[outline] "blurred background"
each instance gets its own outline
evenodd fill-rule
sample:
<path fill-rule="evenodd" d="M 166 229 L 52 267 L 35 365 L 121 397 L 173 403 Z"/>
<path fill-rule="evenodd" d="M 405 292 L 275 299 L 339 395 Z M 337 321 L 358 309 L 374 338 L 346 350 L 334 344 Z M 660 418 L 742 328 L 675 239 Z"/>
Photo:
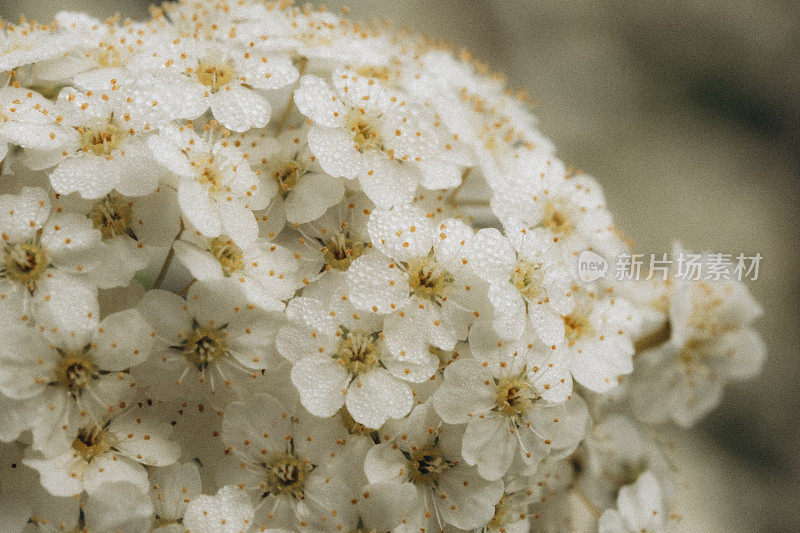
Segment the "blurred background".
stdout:
<path fill-rule="evenodd" d="M 351 18 L 387 18 L 463 48 L 507 75 L 512 88 L 527 87 L 543 132 L 552 139 L 562 160 L 600 179 L 617 223 L 634 240 L 637 253 L 668 252 L 675 238 L 690 249 L 763 255 L 759 279 L 749 286 L 766 311 L 758 326 L 770 349 L 764 372 L 756 379 L 728 387 L 723 404 L 690 432 L 670 432 L 685 491 L 683 531 L 800 531 L 800 297 L 800 222 L 800 3 L 795 0 L 406 0 L 401 1 L 350 0 Z M 0 16 L 13 21 L 21 15 L 48 21 L 57 10 L 81 10 L 102 18 L 120 11 L 123 17 L 146 18 L 147 0 L 24 0 L 0 0 Z M 344 2 L 327 2 L 327 8 L 338 9 Z"/>

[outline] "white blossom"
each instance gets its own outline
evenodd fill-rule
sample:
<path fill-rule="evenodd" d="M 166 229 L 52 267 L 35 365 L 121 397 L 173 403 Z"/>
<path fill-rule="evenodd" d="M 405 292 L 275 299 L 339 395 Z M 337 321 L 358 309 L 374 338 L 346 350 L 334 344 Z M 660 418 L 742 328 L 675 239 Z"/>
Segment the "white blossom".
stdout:
<path fill-rule="evenodd" d="M 441 427 L 433 410 L 428 403 L 415 408 L 410 417 L 383 431 L 386 441 L 371 448 L 365 459 L 364 470 L 370 483 L 385 483 L 384 488 L 399 505 L 407 505 L 408 500 L 412 501 L 410 516 L 405 517 L 398 531 L 440 530 L 449 525 L 462 529 L 478 528 L 489 521 L 494 513 L 494 507 L 500 500 L 503 493 L 503 480 L 488 481 L 479 476 L 475 468 L 465 465 L 458 446 L 460 439 L 458 430 Z"/>
<path fill-rule="evenodd" d="M 651 472 L 644 472 L 634 484 L 622 488 L 617 499 L 617 509 L 610 509 L 605 511 L 599 520 L 599 532 L 659 532 L 664 530 L 665 517 L 661 491 L 657 480 Z"/>
<path fill-rule="evenodd" d="M 471 358 L 460 358 L 445 368 L 443 383 L 433 396 L 433 404 L 444 422 L 455 424 L 466 423 L 461 452 L 467 464 L 476 465 L 481 476 L 490 480 L 500 479 L 505 475 L 517 455 L 529 466 L 552 454 L 565 456 L 573 451 L 584 435 L 588 413 L 581 397 L 570 393 L 571 384 L 565 376 L 566 371 L 544 361 L 538 364 L 531 361 L 521 369 L 512 365 L 491 367 Z"/>
<path fill-rule="evenodd" d="M 239 490 L 247 491 L 265 513 L 267 527 L 294 529 L 301 527 L 312 527 L 319 530 L 332 531 L 355 526 L 356 517 L 351 500 L 356 493 L 345 483 L 344 464 L 337 460 L 337 455 L 344 452 L 347 440 L 345 428 L 332 420 L 321 420 L 299 410 L 284 407 L 277 399 L 268 395 L 256 395 L 245 401 L 229 404 L 223 422 L 223 438 L 235 458 L 235 471 L 231 476 Z"/>
<path fill-rule="evenodd" d="M 670 340 L 643 353 L 640 369 L 632 383 L 631 397 L 638 416 L 645 421 L 657 423 L 670 419 L 683 426 L 689 426 L 720 403 L 725 383 L 750 377 L 759 372 L 766 354 L 765 343 L 751 325 L 762 310 L 741 282 L 731 281 L 707 282 L 678 280 L 672 292 L 669 310 Z"/>
<path fill-rule="evenodd" d="M 13 399 L 24 400 L 30 406 L 27 427 L 32 430 L 34 447 L 47 453 L 65 443 L 71 443 L 77 433 L 91 423 L 97 423 L 105 413 L 114 411 L 132 394 L 137 381 L 129 374 L 129 368 L 138 365 L 148 358 L 152 344 L 147 325 L 136 310 L 129 309 L 108 316 L 99 322 L 96 316 L 86 317 L 79 323 L 70 324 L 75 329 L 24 328 L 10 332 L 0 351 L 0 392 Z"/>
<path fill-rule="evenodd" d="M 531 530 L 661 531 L 669 526 L 677 483 L 659 424 L 691 425 L 722 401 L 725 385 L 759 373 L 766 347 L 752 325 L 762 311 L 741 281 L 688 278 L 672 268 L 664 280 L 583 279 L 576 266 L 587 250 L 607 260 L 630 256 L 629 241 L 615 225 L 599 181 L 571 170 L 539 130 L 524 97 L 465 51 L 457 55 L 433 40 L 384 23 L 362 24 L 313 6 L 250 0 L 184 0 L 152 7 L 148 21 L 130 21 L 62 11 L 51 23 L 0 23 L 0 310 L 0 528 L 4 531 L 244 532 L 349 531 L 522 533 Z M 703 261 L 724 254 L 696 254 Z"/>
<path fill-rule="evenodd" d="M 223 142 L 203 139 L 188 126 L 169 125 L 162 128 L 158 134 L 148 138 L 148 145 L 157 161 L 175 175 L 175 183 L 178 193 L 178 201 L 184 216 L 202 234 L 211 238 L 226 234 L 239 245 L 246 245 L 257 237 L 258 227 L 252 211 L 265 208 L 275 189 L 264 188 L 240 150 Z"/>
<path fill-rule="evenodd" d="M 151 327 L 149 335 L 154 339 L 154 357 L 145 363 L 141 373 L 143 381 L 153 389 L 153 394 L 164 398 L 187 397 L 199 389 L 212 397 L 218 397 L 216 403 L 222 405 L 231 398 L 237 388 L 245 387 L 248 381 L 258 378 L 260 369 L 268 369 L 278 355 L 274 345 L 276 331 L 280 324 L 276 317 L 247 303 L 243 293 L 235 283 L 228 280 L 199 281 L 190 288 L 186 299 L 168 291 L 158 290 L 148 291 L 139 303 L 138 308 Z"/>
<path fill-rule="evenodd" d="M 79 495 L 84 489 L 90 494 L 104 490 L 104 484 L 122 482 L 133 484 L 143 493 L 149 489 L 148 473 L 142 465 L 157 466 L 166 466 L 176 462 L 180 453 L 179 445 L 169 440 L 171 428 L 168 424 L 135 409 L 105 420 L 84 422 L 73 441 L 46 454 L 30 451 L 23 459 L 23 463 L 37 470 L 41 477 L 41 484 L 55 496 Z"/>

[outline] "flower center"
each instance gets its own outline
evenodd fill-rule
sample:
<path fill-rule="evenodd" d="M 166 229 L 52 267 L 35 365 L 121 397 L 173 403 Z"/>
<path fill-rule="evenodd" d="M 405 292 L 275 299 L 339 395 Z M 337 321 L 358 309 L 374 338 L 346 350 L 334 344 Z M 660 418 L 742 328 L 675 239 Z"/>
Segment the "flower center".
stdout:
<path fill-rule="evenodd" d="M 108 451 L 112 446 L 112 438 L 104 432 L 100 426 L 96 425 L 81 428 L 72 444 L 72 448 L 78 452 L 85 461 L 89 462 L 95 457 Z"/>
<path fill-rule="evenodd" d="M 707 343 L 699 339 L 689 339 L 677 355 L 678 360 L 686 366 L 691 366 L 704 358 L 707 352 L 706 347 Z"/>
<path fill-rule="evenodd" d="M 548 202 L 545 207 L 545 214 L 542 225 L 554 233 L 567 234 L 571 232 L 573 226 L 572 222 L 566 212 L 563 205 L 557 205 L 552 202 Z"/>
<path fill-rule="evenodd" d="M 59 385 L 68 390 L 71 395 L 76 398 L 81 395 L 83 391 L 99 374 L 97 367 L 89 355 L 85 350 L 77 350 L 62 353 L 55 367 L 54 383 Z"/>
<path fill-rule="evenodd" d="M 311 470 L 311 465 L 306 461 L 299 458 L 293 454 L 287 453 L 275 454 L 269 461 L 263 464 L 267 471 L 266 485 L 269 492 L 276 496 L 289 495 L 297 499 L 303 499 L 304 495 L 304 485 L 308 474 Z"/>
<path fill-rule="evenodd" d="M 273 173 L 273 178 L 277 184 L 279 189 L 279 193 L 285 198 L 293 188 L 297 186 L 300 177 L 303 173 L 303 168 L 297 161 L 291 160 L 279 166 Z"/>
<path fill-rule="evenodd" d="M 510 281 L 519 291 L 522 296 L 529 300 L 538 300 L 543 288 L 543 272 L 541 268 L 541 264 L 536 264 L 528 261 L 520 260 L 516 264 L 512 273 Z"/>
<path fill-rule="evenodd" d="M 125 61 L 124 61 L 122 53 L 119 48 L 111 46 L 103 48 L 97 52 L 97 61 L 99 66 L 105 68 L 122 66 Z"/>
<path fill-rule="evenodd" d="M 501 528 L 507 525 L 506 517 L 511 510 L 511 506 L 508 502 L 508 494 L 504 493 L 499 502 L 495 506 L 495 513 L 491 520 L 487 525 L 487 528 L 491 530 L 501 530 Z"/>
<path fill-rule="evenodd" d="M 233 67 L 226 63 L 220 63 L 209 61 L 201 61 L 198 66 L 197 71 L 197 78 L 200 83 L 211 88 L 211 92 L 216 92 L 229 83 L 233 76 Z"/>
<path fill-rule="evenodd" d="M 595 333 L 587 314 L 580 311 L 576 311 L 568 315 L 562 316 L 565 328 L 565 336 L 569 342 L 570 346 L 582 338 L 591 336 Z"/>
<path fill-rule="evenodd" d="M 359 152 L 363 152 L 374 149 L 380 150 L 384 150 L 384 143 L 377 128 L 367 117 L 363 110 L 354 109 L 348 117 L 347 126 L 351 133 L 355 146 Z"/>
<path fill-rule="evenodd" d="M 243 252 L 231 239 L 226 236 L 222 236 L 217 238 L 212 239 L 209 244 L 211 252 L 220 264 L 224 274 L 227 278 L 244 267 Z"/>
<path fill-rule="evenodd" d="M 119 235 L 127 235 L 133 237 L 132 230 L 132 203 L 116 193 L 112 193 L 103 198 L 96 201 L 88 215 L 92 221 L 95 229 L 100 231 L 104 240 L 112 238 Z"/>
<path fill-rule="evenodd" d="M 409 261 L 407 270 L 411 292 L 413 295 L 439 303 L 445 296 L 446 291 L 453 282 L 453 278 L 451 274 L 434 260 L 429 258 L 417 258 Z"/>
<path fill-rule="evenodd" d="M 119 147 L 127 133 L 112 123 L 107 123 L 99 127 L 95 128 L 86 127 L 81 131 L 81 145 L 83 150 L 92 153 L 97 156 L 108 156 Z"/>
<path fill-rule="evenodd" d="M 6 243 L 3 248 L 3 263 L 5 276 L 12 281 L 23 284 L 32 292 L 35 288 L 36 284 L 50 264 L 45 249 L 36 242 Z"/>
<path fill-rule="evenodd" d="M 506 416 L 513 417 L 524 414 L 538 397 L 529 383 L 525 380 L 518 378 L 512 378 L 510 379 L 500 379 L 497 385 L 496 402 L 496 410 L 500 413 Z"/>
<path fill-rule="evenodd" d="M 356 73 L 361 76 L 377 79 L 385 83 L 390 82 L 393 77 L 393 72 L 388 66 L 366 65 L 368 66 L 363 66 L 356 69 Z"/>
<path fill-rule="evenodd" d="M 191 164 L 200 170 L 196 178 L 196 180 L 210 192 L 219 192 L 222 187 L 222 174 L 215 162 L 215 159 L 212 155 L 211 157 L 195 161 Z"/>
<path fill-rule="evenodd" d="M 203 370 L 227 353 L 227 345 L 225 339 L 226 333 L 222 330 L 200 327 L 196 327 L 184 343 L 183 354 L 189 364 L 193 365 L 199 370 Z"/>
<path fill-rule="evenodd" d="M 364 253 L 364 245 L 346 236 L 344 232 L 340 232 L 333 235 L 322 249 L 324 255 L 325 269 L 329 270 L 332 268 L 343 271 L 347 270 L 352 262 Z"/>
<path fill-rule="evenodd" d="M 377 343 L 377 339 L 378 335 L 359 331 L 353 331 L 344 334 L 341 339 L 337 350 L 336 356 L 340 364 L 346 368 L 351 374 L 359 374 L 367 372 L 376 366 L 380 360 L 380 349 Z"/>
<path fill-rule="evenodd" d="M 437 483 L 441 474 L 455 464 L 444 458 L 436 447 L 419 450 L 411 455 L 411 460 L 412 464 L 411 475 L 412 480 L 419 484 L 425 484 L 427 485 Z"/>

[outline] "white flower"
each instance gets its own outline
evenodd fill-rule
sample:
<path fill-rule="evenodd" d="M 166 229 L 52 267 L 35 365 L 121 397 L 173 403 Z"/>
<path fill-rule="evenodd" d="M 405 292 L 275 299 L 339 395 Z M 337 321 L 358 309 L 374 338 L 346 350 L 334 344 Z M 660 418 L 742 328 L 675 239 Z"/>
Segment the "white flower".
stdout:
<path fill-rule="evenodd" d="M 523 369 L 497 366 L 493 368 L 471 358 L 460 358 L 445 368 L 443 383 L 433 396 L 433 404 L 444 421 L 453 424 L 467 423 L 461 450 L 467 464 L 476 465 L 481 476 L 490 480 L 500 479 L 505 475 L 517 454 L 529 466 L 552 454 L 565 456 L 573 451 L 584 435 L 588 413 L 583 400 L 575 394 L 570 395 L 571 383 L 565 370 L 542 361 L 539 366 L 530 361 Z"/>
<path fill-rule="evenodd" d="M 240 247 L 227 235 L 211 238 L 205 237 L 197 232 L 184 231 L 182 238 L 174 243 L 175 255 L 197 280 L 219 280 L 226 279 L 240 284 L 249 302 L 265 310 L 280 311 L 284 308 L 284 301 L 292 297 L 300 284 L 297 274 L 298 264 L 290 250 L 260 237 Z"/>
<path fill-rule="evenodd" d="M 310 223 L 299 225 L 295 228 L 296 234 L 292 231 L 288 231 L 284 234 L 286 238 L 294 238 L 288 242 L 288 246 L 296 252 L 300 262 L 300 275 L 304 285 L 309 286 L 319 283 L 341 284 L 345 282 L 345 273 L 356 259 L 368 251 L 371 245 L 367 229 L 367 223 L 375 205 L 362 193 L 348 193 L 342 201 L 328 209 L 320 218 Z M 331 276 L 336 280 L 325 280 Z"/>
<path fill-rule="evenodd" d="M 579 175 L 573 177 L 569 176 L 560 161 L 546 157 L 542 162 L 535 157 L 533 162 L 525 159 L 515 160 L 511 171 L 497 188 L 491 202 L 492 210 L 502 223 L 513 242 L 522 238 L 526 231 L 534 227 L 544 228 L 563 250 L 567 261 L 574 261 L 572 253 L 590 249 L 612 258 L 627 249 L 613 225 L 612 218 L 606 207 L 603 193 L 599 184 L 591 177 Z"/>
<path fill-rule="evenodd" d="M 617 500 L 617 509 L 607 509 L 599 519 L 598 530 L 602 533 L 638 532 L 647 533 L 658 533 L 665 529 L 664 505 L 660 487 L 654 475 L 649 471 L 642 474 L 634 484 L 623 487 L 620 491 Z"/>
<path fill-rule="evenodd" d="M 229 280 L 199 281 L 191 286 L 185 300 L 176 294 L 161 290 L 149 290 L 139 303 L 138 308 L 152 328 L 152 335 L 155 339 L 154 356 L 142 368 L 141 377 L 143 382 L 152 386 L 154 394 L 167 398 L 186 397 L 198 389 L 217 397 L 218 405 L 224 405 L 235 391 L 260 375 L 259 370 L 269 368 L 275 358 L 280 358 L 274 347 L 274 338 L 280 323 L 276 316 L 248 305 L 239 287 Z"/>
<path fill-rule="evenodd" d="M 418 183 L 430 189 L 456 187 L 461 181 L 462 167 L 467 163 L 449 153 L 446 131 L 429 110 L 404 99 L 402 95 L 385 88 L 378 80 L 344 69 L 337 69 L 332 75 L 333 88 L 323 79 L 309 74 L 302 78 L 300 87 L 295 91 L 294 100 L 299 110 L 314 122 L 308 136 L 309 146 L 323 168 L 328 174 L 359 180 L 363 190 L 377 206 L 385 208 L 411 201 Z"/>
<path fill-rule="evenodd" d="M 35 80 L 56 85 L 68 83 L 81 73 L 115 68 L 124 66 L 134 54 L 140 48 L 158 33 L 152 31 L 152 25 L 142 22 L 127 21 L 124 25 L 112 24 L 87 15 L 73 12 L 60 12 L 55 17 L 64 33 L 73 35 L 88 34 L 95 34 L 102 39 L 91 39 L 57 57 L 40 61 L 31 66 L 29 76 Z"/>
<path fill-rule="evenodd" d="M 537 229 L 525 232 L 515 248 L 510 241 L 495 229 L 484 229 L 479 231 L 471 241 L 469 257 L 472 270 L 483 279 L 490 283 L 488 296 L 493 308 L 493 325 L 500 336 L 507 338 L 519 338 L 529 323 L 545 345 L 552 345 L 564 340 L 565 326 L 562 316 L 568 315 L 574 307 L 573 293 L 573 277 L 563 261 L 561 252 L 543 230 Z"/>
<path fill-rule="evenodd" d="M 452 427 L 442 427 L 429 403 L 415 408 L 409 417 L 395 423 L 390 422 L 382 433 L 385 441 L 370 449 L 365 459 L 364 470 L 370 484 L 380 484 L 385 493 L 379 501 L 394 501 L 399 506 L 411 509 L 410 515 L 405 517 L 398 531 L 440 531 L 447 525 L 462 529 L 480 528 L 492 518 L 495 506 L 501 499 L 503 492 L 503 480 L 488 481 L 479 476 L 475 468 L 465 465 L 459 450 L 460 432 Z"/>
<path fill-rule="evenodd" d="M 85 528 L 91 531 L 143 531 L 149 528 L 153 513 L 153 505 L 146 492 L 141 491 L 136 485 L 125 482 L 111 482 L 103 485 L 101 489 L 89 495 L 85 500 L 85 504 L 80 507 L 79 522 L 82 514 Z"/>
<path fill-rule="evenodd" d="M 574 266 L 579 255 L 588 250 L 610 259 L 631 250 L 615 226 L 598 182 L 571 171 L 540 132 L 524 98 L 478 60 L 398 27 L 349 21 L 320 7 L 250 0 L 182 0 L 152 8 L 149 21 L 100 20 L 80 13 L 60 12 L 53 23 L 0 24 L 0 167 L 0 530 L 267 533 L 349 531 L 522 533 L 599 525 L 601 531 L 658 531 L 666 527 L 666 499 L 675 488 L 654 428 L 645 432 L 622 413 L 648 423 L 691 424 L 718 403 L 726 383 L 758 373 L 766 348 L 752 327 L 760 309 L 741 283 L 668 280 L 647 283 L 583 282 Z"/>
<path fill-rule="evenodd" d="M 631 385 L 631 397 L 637 416 L 644 421 L 658 423 L 671 419 L 682 426 L 690 426 L 715 407 L 721 400 L 724 383 L 749 378 L 759 372 L 766 356 L 766 347 L 763 340 L 751 326 L 752 322 L 762 311 L 742 282 L 732 281 L 710 282 L 695 282 L 678 280 L 670 297 L 669 324 L 671 335 L 669 341 L 644 352 L 641 356 L 642 363 Z"/>
<path fill-rule="evenodd" d="M 73 49 L 92 44 L 96 45 L 106 31 L 101 27 L 90 28 L 82 25 L 76 28 L 70 24 L 84 16 L 70 13 L 60 13 L 56 18 L 57 24 L 42 24 L 34 21 L 22 22 L 18 25 L 4 24 L 0 37 L 0 71 L 10 71 L 18 67 L 45 60 L 64 54 Z"/>
<path fill-rule="evenodd" d="M 6 341 L 0 349 L 0 392 L 14 399 L 24 400 L 29 404 L 31 416 L 37 417 L 27 422 L 32 429 L 34 447 L 47 452 L 65 442 L 70 443 L 81 427 L 100 419 L 104 413 L 113 412 L 121 401 L 132 395 L 136 382 L 129 374 L 128 369 L 139 364 L 149 356 L 152 343 L 147 325 L 136 310 L 131 309 L 110 315 L 98 323 L 97 316 L 79 317 L 81 321 L 70 324 L 74 329 L 27 328 L 8 332 Z"/>
<path fill-rule="evenodd" d="M 634 348 L 632 337 L 640 333 L 641 321 L 638 311 L 624 299 L 611 296 L 600 296 L 576 288 L 572 294 L 575 304 L 573 309 L 569 314 L 561 316 L 564 326 L 564 338 L 551 346 L 554 359 L 569 370 L 576 381 L 593 392 L 606 392 L 618 386 L 619 376 L 632 373 Z"/>
<path fill-rule="evenodd" d="M 198 231 L 208 237 L 218 237 L 225 233 L 238 245 L 247 245 L 257 237 L 258 227 L 252 211 L 265 208 L 270 198 L 269 189 L 263 188 L 241 151 L 221 141 L 204 140 L 188 126 L 165 126 L 155 135 L 148 138 L 148 145 L 159 162 L 177 176 L 178 200 L 183 214 Z"/>
<path fill-rule="evenodd" d="M 226 10 L 227 13 L 237 13 L 242 19 L 236 26 L 235 36 L 241 43 L 257 43 L 265 49 L 296 54 L 302 57 L 336 63 L 342 62 L 381 65 L 389 61 L 396 48 L 389 37 L 379 32 L 364 32 L 359 26 L 326 10 L 299 9 L 288 5 L 283 5 L 278 9 L 249 4 L 242 6 L 235 3 Z M 215 17 L 215 22 L 219 22 L 219 17 Z M 224 38 L 229 38 L 229 34 L 225 34 Z"/>
<path fill-rule="evenodd" d="M 223 439 L 228 446 L 228 453 L 235 456 L 236 471 L 231 475 L 239 490 L 244 490 L 256 498 L 258 507 L 266 512 L 266 527 L 293 529 L 308 527 L 317 530 L 329 531 L 348 530 L 356 525 L 357 518 L 351 501 L 356 493 L 345 483 L 344 464 L 336 458 L 346 450 L 347 432 L 337 421 L 315 418 L 301 410 L 288 409 L 272 396 L 256 394 L 245 401 L 228 404 L 223 421 Z"/>
<path fill-rule="evenodd" d="M 273 202 L 281 202 L 287 221 L 293 224 L 305 224 L 318 219 L 332 206 L 340 202 L 344 194 L 345 190 L 342 178 L 330 176 L 324 172 L 310 151 L 306 140 L 307 128 L 290 128 L 276 137 L 268 136 L 264 133 L 248 133 L 233 141 L 234 146 L 240 146 L 246 153 L 251 164 L 259 173 L 263 181 L 274 182 L 274 185 L 264 185 L 277 190 L 277 194 Z"/>
<path fill-rule="evenodd" d="M 566 459 L 550 459 L 539 463 L 533 470 L 516 460 L 511 470 L 504 478 L 504 494 L 500 500 L 495 506 L 495 514 L 486 526 L 485 530 L 489 532 L 508 533 L 523 533 L 529 531 L 533 524 L 528 519 L 537 517 L 531 513 L 531 504 L 540 502 L 546 505 L 549 499 L 561 492 L 568 486 L 571 479 L 572 467 Z"/>
<path fill-rule="evenodd" d="M 148 44 L 129 61 L 127 67 L 133 70 L 140 69 L 167 73 L 166 82 L 188 80 L 186 91 L 193 101 L 199 95 L 205 103 L 201 112 L 210 107 L 213 116 L 230 130 L 242 132 L 252 128 L 265 127 L 271 115 L 271 106 L 261 91 L 279 89 L 293 83 L 299 74 L 288 56 L 282 54 L 268 53 L 256 46 L 244 46 L 234 42 L 216 43 L 168 32 Z"/>
<path fill-rule="evenodd" d="M 168 440 L 171 429 L 170 425 L 134 408 L 130 411 L 99 422 L 85 421 L 72 442 L 47 454 L 30 451 L 24 456 L 23 463 L 39 471 L 42 485 L 55 496 L 67 496 L 80 494 L 84 490 L 91 494 L 104 490 L 104 484 L 121 482 L 130 483 L 146 493 L 149 488 L 148 474 L 142 465 L 157 466 L 166 466 L 176 462 L 180 455 L 180 446 Z"/>
<path fill-rule="evenodd" d="M 472 235 L 472 230 L 458 220 L 447 220 L 435 227 L 423 212 L 415 206 L 403 205 L 388 211 L 376 211 L 371 216 L 368 227 L 373 244 L 379 251 L 371 251 L 354 260 L 347 273 L 347 295 L 357 309 L 389 315 L 384 325 L 387 344 L 392 354 L 401 359 L 418 362 L 431 358 L 429 345 L 446 350 L 452 350 L 457 340 L 465 338 L 469 322 L 481 314 L 474 300 L 481 295 L 481 281 L 465 268 L 468 261 L 463 254 L 464 234 Z"/>
<path fill-rule="evenodd" d="M 503 162 L 527 157 L 529 152 L 552 152 L 552 144 L 535 129 L 535 119 L 530 113 L 524 101 L 508 91 L 501 78 L 476 76 L 476 71 L 481 72 L 484 66 L 470 60 L 465 52 L 459 59 L 444 50 L 433 49 L 424 54 L 416 54 L 403 64 L 401 84 L 417 100 L 430 103 L 442 120 L 454 134 L 455 143 L 475 150 L 484 174 L 490 187 L 515 177 L 506 173 Z"/>
<path fill-rule="evenodd" d="M 29 89 L 19 88 L 11 86 L 0 89 L 0 161 L 5 157 L 8 151 L 8 143 L 27 148 L 41 150 L 51 150 L 59 148 L 69 140 L 69 131 L 57 122 L 57 113 L 53 103 L 34 91 Z"/>
<path fill-rule="evenodd" d="M 82 197 L 89 199 L 101 198 L 113 190 L 127 196 L 144 196 L 154 192 L 164 171 L 155 162 L 145 140 L 144 125 L 123 110 L 118 93 L 110 91 L 82 93 L 70 87 L 65 87 L 59 94 L 57 103 L 61 124 L 72 129 L 68 142 L 49 153 L 39 150 L 27 156 L 25 162 L 30 168 L 37 169 L 57 165 L 50 175 L 50 182 L 56 192 L 60 194 L 79 192 Z"/>
<path fill-rule="evenodd" d="M 586 439 L 587 460 L 588 466 L 595 474 L 600 476 L 604 473 L 626 481 L 622 484 L 632 484 L 647 467 L 647 441 L 629 418 L 623 415 L 615 413 L 604 419 L 592 428 Z"/>
<path fill-rule="evenodd" d="M 87 276 L 93 284 L 102 289 L 127 285 L 136 272 L 147 267 L 151 255 L 157 253 L 157 249 L 170 245 L 179 230 L 180 212 L 174 191 L 164 187 L 147 196 L 126 197 L 114 192 L 96 200 L 86 200 L 77 195 L 59 196 L 56 202 L 56 208 L 85 214 L 101 234 L 101 245 L 95 253 L 99 261 Z"/>
<path fill-rule="evenodd" d="M 39 326 L 44 326 L 61 336 L 69 335 L 75 327 L 83 327 L 86 320 L 96 319 L 98 310 L 96 285 L 90 275 L 100 262 L 101 232 L 94 228 L 92 220 L 78 213 L 61 212 L 60 208 L 51 209 L 51 203 L 43 189 L 24 187 L 19 195 L 0 195 L 0 237 L 2 241 L 2 265 L 0 269 L 0 310 L 8 319 L 8 324 L 27 322 L 31 311 Z"/>
<path fill-rule="evenodd" d="M 384 344 L 381 318 L 368 312 L 358 312 L 336 292 L 323 301 L 301 296 L 292 300 L 285 311 L 291 323 L 280 330 L 276 343 L 280 352 L 293 363 L 291 379 L 299 391 L 303 406 L 316 416 L 332 417 L 344 404 L 355 421 L 369 428 L 378 429 L 389 418 L 404 417 L 412 408 L 412 392 L 405 380 L 420 381 L 427 379 L 433 371 L 418 364 L 398 360 L 388 353 Z"/>
<path fill-rule="evenodd" d="M 91 493 L 78 496 L 53 496 L 41 488 L 26 495 L 31 506 L 31 513 L 28 519 L 31 528 L 35 526 L 36 531 L 51 533 L 76 530 L 103 531 L 123 531 L 140 532 L 149 530 L 153 514 L 153 504 L 147 493 L 135 484 L 120 481 L 104 483 L 101 488 Z"/>

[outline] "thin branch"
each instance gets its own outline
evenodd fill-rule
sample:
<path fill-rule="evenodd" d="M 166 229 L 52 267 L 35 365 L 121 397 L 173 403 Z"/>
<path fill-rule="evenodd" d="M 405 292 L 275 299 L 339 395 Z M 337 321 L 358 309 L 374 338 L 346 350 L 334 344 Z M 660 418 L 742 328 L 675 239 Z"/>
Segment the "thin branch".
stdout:
<path fill-rule="evenodd" d="M 452 204 L 450 204 L 457 208 L 460 207 L 490 207 L 490 200 L 484 200 L 476 199 L 474 200 L 466 200 L 458 201 Z"/>
<path fill-rule="evenodd" d="M 181 219 L 180 228 L 178 233 L 173 240 L 167 255 L 164 261 L 156 279 L 152 287 L 154 289 L 160 288 L 166 276 L 168 270 L 174 257 L 174 242 L 180 238 L 184 230 L 183 222 Z"/>
<path fill-rule="evenodd" d="M 572 490 L 586 507 L 595 519 L 599 519 L 602 514 L 600 510 L 596 505 L 575 482 L 572 486 Z"/>
<path fill-rule="evenodd" d="M 195 278 L 184 286 L 177 294 L 181 296 L 185 296 L 188 292 L 188 291 L 193 284 L 199 280 Z"/>
<path fill-rule="evenodd" d="M 664 325 L 659 329 L 645 336 L 638 339 L 634 342 L 635 351 L 637 355 L 644 351 L 661 345 L 669 341 L 671 334 L 671 326 L 669 321 L 666 321 Z"/>

